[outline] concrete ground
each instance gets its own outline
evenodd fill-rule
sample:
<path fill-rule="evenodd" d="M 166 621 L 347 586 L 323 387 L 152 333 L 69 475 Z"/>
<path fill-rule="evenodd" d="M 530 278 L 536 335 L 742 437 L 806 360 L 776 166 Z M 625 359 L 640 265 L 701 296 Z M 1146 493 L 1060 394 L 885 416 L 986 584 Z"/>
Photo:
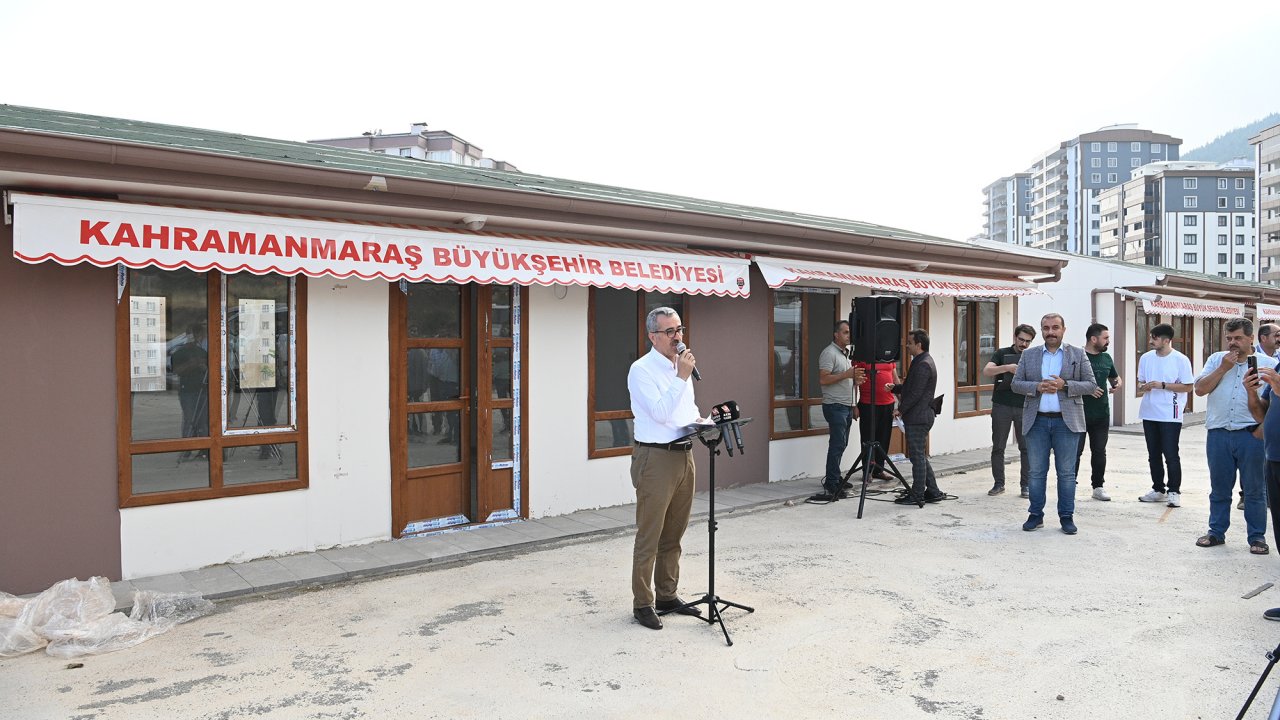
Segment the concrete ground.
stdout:
<path fill-rule="evenodd" d="M 716 538 L 716 591 L 725 598 L 755 607 L 757 612 L 724 611 L 734 646 L 726 646 L 719 629 L 692 618 L 673 616 L 659 633 L 630 620 L 629 564 L 632 532 L 625 528 L 371 580 L 220 602 L 217 612 L 127 651 L 81 659 L 83 668 L 39 653 L 0 661 L 0 716 L 19 718 L 127 718 L 640 717 L 1083 718 L 1234 718 L 1280 637 L 1280 624 L 1262 620 L 1261 611 L 1280 604 L 1277 588 L 1244 597 L 1276 579 L 1277 555 L 1250 556 L 1238 510 L 1224 546 L 1201 550 L 1193 542 L 1205 530 L 1208 486 L 1202 425 L 1183 431 L 1184 507 L 1176 509 L 1136 502 L 1149 485 L 1141 435 L 1112 434 L 1107 503 L 1090 500 L 1087 482 L 1077 490 L 1076 537 L 1060 533 L 1051 509 L 1044 530 L 1022 532 L 1026 504 L 1014 493 L 989 499 L 990 472 L 977 469 L 940 478 L 940 486 L 958 499 L 919 509 L 870 500 L 860 521 L 853 501 L 824 506 L 775 503 L 721 517 Z M 691 599 L 707 589 L 707 523 L 695 519 L 686 537 L 682 593 Z M 1265 718 L 1280 678 L 1271 677 L 1247 718 Z"/>

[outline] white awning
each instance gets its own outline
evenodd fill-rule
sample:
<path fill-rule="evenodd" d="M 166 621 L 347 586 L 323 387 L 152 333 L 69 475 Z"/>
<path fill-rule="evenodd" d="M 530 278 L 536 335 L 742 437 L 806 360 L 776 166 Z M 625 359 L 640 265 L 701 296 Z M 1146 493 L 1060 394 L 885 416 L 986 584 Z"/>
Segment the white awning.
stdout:
<path fill-rule="evenodd" d="M 1223 301 L 1181 297 L 1161 294 L 1159 300 L 1143 298 L 1144 311 L 1149 314 L 1166 314 L 1176 316 L 1187 316 L 1205 318 L 1221 318 L 1228 319 L 1236 317 L 1243 317 L 1245 307 L 1243 303 L 1233 303 Z"/>
<path fill-rule="evenodd" d="M 1256 313 L 1256 320 L 1260 321 L 1273 320 L 1280 320 L 1280 306 L 1261 303 L 1255 303 Z"/>
<path fill-rule="evenodd" d="M 768 286 L 774 288 L 799 281 L 822 280 L 867 287 L 874 290 L 921 295 L 961 297 L 965 296 L 988 297 L 1018 296 L 1043 293 L 1034 283 L 1018 280 L 1006 280 L 921 273 L 768 257 L 756 256 L 751 259 L 759 268 Z"/>
<path fill-rule="evenodd" d="M 618 243 L 589 243 L 540 237 L 394 225 L 356 223 L 14 193 L 14 257 L 31 264 L 52 260 L 65 265 L 88 263 L 103 266 L 186 268 L 201 272 L 215 269 L 230 273 L 276 274 L 460 283 L 540 285 L 566 284 L 706 295 L 748 297 L 749 260 L 727 253 L 649 247 Z"/>

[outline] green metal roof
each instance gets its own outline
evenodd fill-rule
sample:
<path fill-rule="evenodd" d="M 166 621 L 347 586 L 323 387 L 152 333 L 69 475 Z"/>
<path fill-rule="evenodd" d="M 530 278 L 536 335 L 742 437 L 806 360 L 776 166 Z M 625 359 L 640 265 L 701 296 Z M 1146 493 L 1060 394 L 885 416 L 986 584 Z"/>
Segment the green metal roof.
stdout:
<path fill-rule="evenodd" d="M 862 236 L 916 241 L 939 245 L 973 248 L 970 244 L 869 223 L 720 202 L 523 173 L 510 172 L 413 159 L 309 143 L 250 136 L 233 133 L 18 106 L 0 104 L 0 130 L 50 134 L 102 140 L 332 170 L 604 202 L 819 229 Z"/>

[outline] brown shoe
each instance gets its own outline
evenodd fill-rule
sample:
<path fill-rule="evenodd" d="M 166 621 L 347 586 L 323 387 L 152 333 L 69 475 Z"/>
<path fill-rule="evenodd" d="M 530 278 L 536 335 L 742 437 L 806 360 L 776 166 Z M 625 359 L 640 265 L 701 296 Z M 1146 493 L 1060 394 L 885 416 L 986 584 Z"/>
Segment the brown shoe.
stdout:
<path fill-rule="evenodd" d="M 687 603 L 678 597 L 671 600 L 658 600 L 656 603 L 656 610 L 664 613 L 668 613 L 673 611 L 679 614 L 701 617 L 702 612 L 695 606 L 683 607 Z"/>
<path fill-rule="evenodd" d="M 664 627 L 661 620 L 657 615 L 653 607 L 647 607 L 635 608 L 633 612 L 635 618 L 637 622 L 647 628 L 655 630 L 660 630 Z"/>

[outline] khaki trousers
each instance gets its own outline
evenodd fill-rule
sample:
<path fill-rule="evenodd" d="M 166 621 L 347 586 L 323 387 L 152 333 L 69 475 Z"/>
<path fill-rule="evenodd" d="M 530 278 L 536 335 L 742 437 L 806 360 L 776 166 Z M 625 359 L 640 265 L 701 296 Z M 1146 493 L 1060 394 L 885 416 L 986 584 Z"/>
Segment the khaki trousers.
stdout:
<path fill-rule="evenodd" d="M 637 497 L 636 510 L 637 532 L 634 545 L 632 579 L 634 608 L 654 606 L 656 585 L 657 600 L 671 600 L 677 596 L 682 537 L 688 525 L 695 485 L 695 469 L 692 451 L 678 452 L 635 445 L 632 456 L 631 474 Z"/>

